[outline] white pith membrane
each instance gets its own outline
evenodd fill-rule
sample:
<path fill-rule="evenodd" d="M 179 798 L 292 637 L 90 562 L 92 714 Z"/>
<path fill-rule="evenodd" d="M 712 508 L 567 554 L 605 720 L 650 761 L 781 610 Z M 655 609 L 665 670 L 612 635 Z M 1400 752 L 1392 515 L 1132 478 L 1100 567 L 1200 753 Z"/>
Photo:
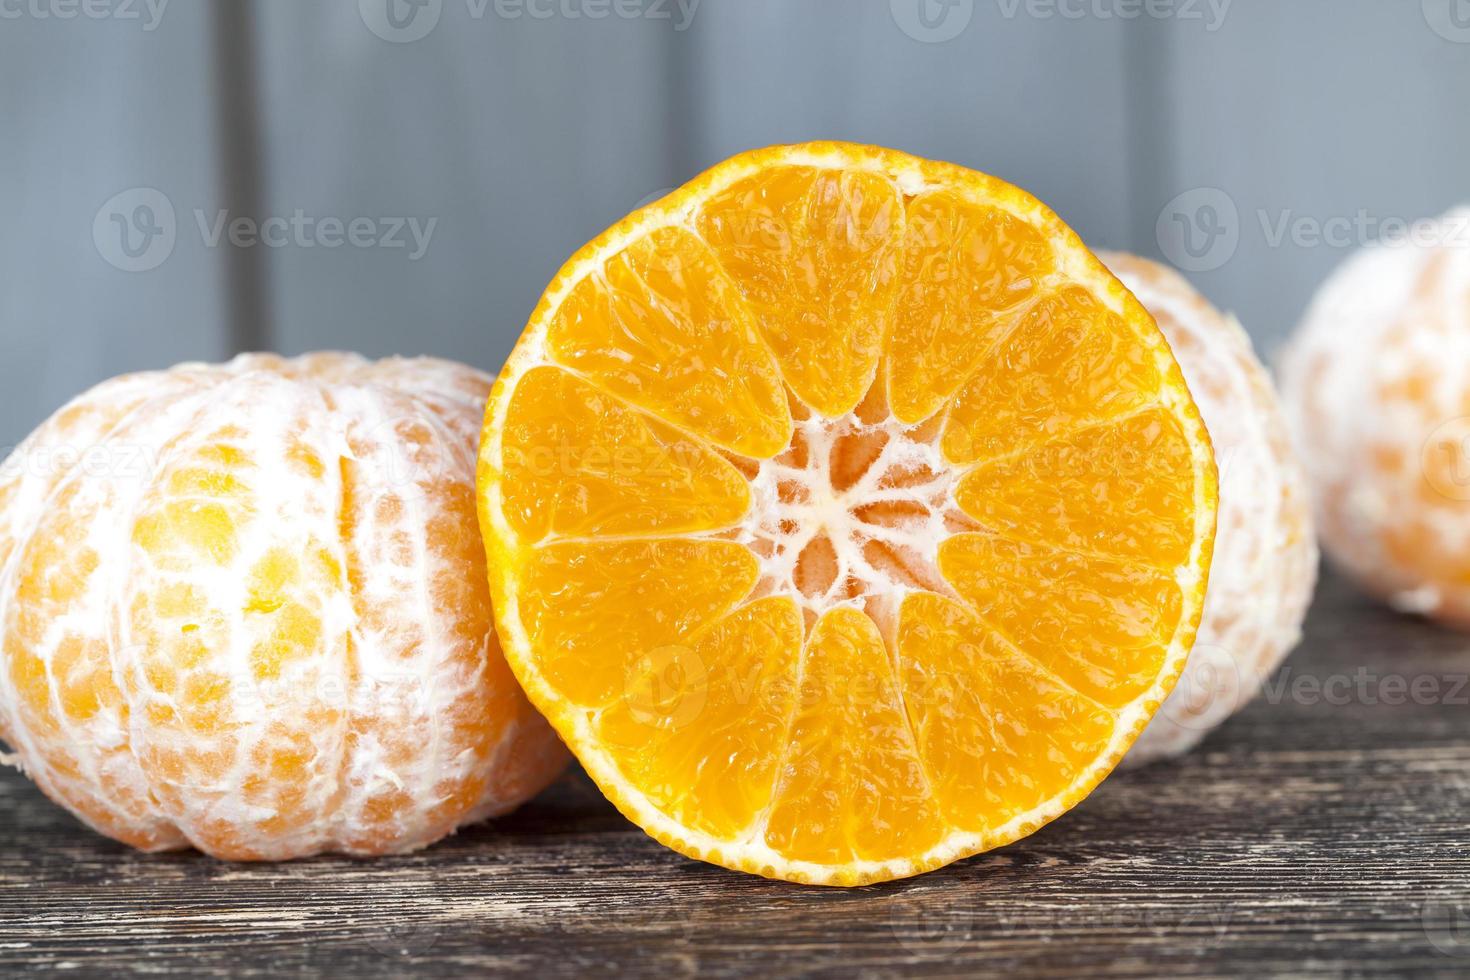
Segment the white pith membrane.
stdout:
<path fill-rule="evenodd" d="M 429 523 L 448 517 L 439 491 L 448 481 L 469 490 L 481 397 L 491 379 L 462 365 L 428 359 L 369 362 L 355 355 L 327 353 L 292 359 L 245 354 L 224 365 L 191 364 L 107 381 L 65 406 L 15 451 L 0 477 L 0 628 L 5 633 L 5 669 L 0 671 L 0 733 L 16 752 L 13 758 L 46 793 L 100 832 L 147 850 L 210 845 L 224 833 L 232 839 L 230 858 L 283 859 L 327 851 L 374 853 L 417 849 L 464 823 L 507 809 L 535 791 L 560 765 L 554 736 L 498 667 L 488 616 L 477 639 L 462 635 L 438 586 L 469 570 L 427 543 Z M 290 602 L 261 604 L 248 596 L 250 575 L 273 555 L 306 566 L 311 554 L 331 555 L 338 573 L 320 581 L 299 575 L 289 599 L 307 603 L 320 621 L 321 646 L 285 657 L 276 676 L 262 677 L 252 659 Z M 192 512 L 235 506 L 245 533 L 228 563 L 150 552 L 135 541 L 140 521 L 166 514 L 173 504 Z M 45 568 L 53 601 L 38 612 L 37 590 L 20 581 L 30 555 L 64 533 L 76 537 L 66 556 L 84 569 Z M 279 753 L 304 752 L 306 777 L 272 795 L 268 768 Z M 39 706 L 22 691 L 19 662 L 42 664 L 48 699 Z M 316 814 L 304 824 L 272 829 L 278 798 Z M 168 618 L 155 612 L 164 596 L 202 596 L 204 604 Z M 470 784 L 484 789 L 467 807 L 448 806 L 448 795 Z M 505 713 L 476 729 L 500 691 L 512 694 Z M 196 725 L 191 711 L 216 704 L 218 724 Z M 303 473 L 300 452 L 322 465 L 315 477 Z M 198 652 L 183 653 L 191 636 L 207 637 Z M 215 466 L 224 454 L 237 454 L 244 463 Z M 398 800 L 393 817 L 381 809 L 388 796 Z M 489 736 L 474 745 L 471 729 Z"/>
<path fill-rule="evenodd" d="M 804 410 L 793 398 L 795 419 L 791 446 L 771 460 L 735 460 L 748 471 L 753 507 L 744 523 L 728 535 L 762 558 L 762 576 L 751 598 L 777 595 L 793 597 L 802 609 L 808 632 L 822 615 L 841 605 L 865 610 L 878 625 L 890 650 L 894 648 L 899 606 L 909 590 L 925 590 L 958 598 L 938 570 L 938 546 L 952 534 L 980 527 L 955 504 L 952 491 L 960 473 L 943 459 L 939 448 L 940 416 L 916 425 L 905 425 L 886 411 L 879 380 L 855 411 L 835 419 Z"/>
<path fill-rule="evenodd" d="M 590 774 L 622 811 L 656 839 L 686 854 L 750 872 L 809 883 L 848 885 L 915 874 L 1023 837 L 1076 804 L 1120 759 L 1168 692 L 1185 663 L 1199 609 L 1195 597 L 1213 527 L 1213 459 L 1187 394 L 1165 385 L 1156 404 L 1190 432 L 1195 474 L 1196 521 L 1190 559 L 1173 573 L 1185 599 L 1155 685 L 1116 710 L 1097 707 L 1114 718 L 1112 738 L 1066 788 L 1029 811 L 980 833 L 953 829 L 929 851 L 911 858 L 845 860 L 836 865 L 792 858 L 774 849 L 763 836 L 785 780 L 779 773 L 769 806 L 735 839 L 713 837 L 673 819 L 627 779 L 616 760 L 599 744 L 598 715 L 563 696 L 542 674 L 520 610 L 512 557 L 546 543 L 521 542 L 505 514 L 502 427 L 519 379 L 538 365 L 553 365 L 619 398 L 552 354 L 547 339 L 552 315 L 585 274 L 661 227 L 693 231 L 694 202 L 758 170 L 754 153 L 720 166 L 671 197 L 630 217 L 578 252 L 549 286 L 491 396 L 481 454 L 481 516 L 492 558 L 501 633 L 508 655 L 536 705 L 555 723 Z M 867 398 L 853 413 L 825 419 L 801 405 L 789 387 L 793 426 L 790 446 L 766 461 L 719 450 L 747 479 L 753 502 L 744 520 L 735 528 L 655 537 L 734 540 L 750 549 L 763 563 L 759 583 L 735 608 L 765 596 L 791 596 L 804 613 L 807 640 L 821 615 L 847 607 L 863 610 L 880 628 L 892 669 L 897 670 L 894 628 L 903 598 L 922 591 L 955 597 L 936 567 L 939 544 L 958 533 L 982 529 L 953 502 L 954 486 L 964 474 L 987 460 L 956 466 L 943 459 L 938 446 L 948 409 L 910 427 L 892 419 L 882 401 L 885 371 L 881 362 Z M 1039 202 L 985 201 L 1027 221 L 1052 227 L 1076 246 L 1054 256 L 1058 264 L 1032 302 L 1068 285 L 1082 285 L 1112 312 L 1119 315 L 1129 296 Z M 784 152 L 780 164 L 866 168 L 888 174 L 907 199 L 933 186 L 916 160 L 878 151 L 860 165 L 843 153 L 805 147 Z M 1140 345 L 1155 358 L 1165 379 L 1178 376 L 1166 343 L 1140 334 Z M 672 420 L 628 401 L 629 406 L 675 425 Z"/>

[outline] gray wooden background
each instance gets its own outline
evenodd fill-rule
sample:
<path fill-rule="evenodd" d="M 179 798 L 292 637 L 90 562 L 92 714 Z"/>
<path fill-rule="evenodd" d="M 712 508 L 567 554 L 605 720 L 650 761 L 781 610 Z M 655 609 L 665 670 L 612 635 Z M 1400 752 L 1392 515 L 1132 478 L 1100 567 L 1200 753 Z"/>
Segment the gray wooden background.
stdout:
<path fill-rule="evenodd" d="M 1470 0 L 320 0 L 0 0 L 0 449 L 14 442 L 70 395 L 113 373 L 264 346 L 290 352 L 327 347 L 451 356 L 493 369 L 505 358 L 541 288 L 569 252 L 637 204 L 744 147 L 822 137 L 881 143 L 995 172 L 1036 192 L 1094 244 L 1169 258 L 1243 321 L 1268 353 L 1296 320 L 1319 279 L 1383 221 L 1433 215 L 1470 198 Z M 232 242 L 228 221 L 248 218 Z"/>

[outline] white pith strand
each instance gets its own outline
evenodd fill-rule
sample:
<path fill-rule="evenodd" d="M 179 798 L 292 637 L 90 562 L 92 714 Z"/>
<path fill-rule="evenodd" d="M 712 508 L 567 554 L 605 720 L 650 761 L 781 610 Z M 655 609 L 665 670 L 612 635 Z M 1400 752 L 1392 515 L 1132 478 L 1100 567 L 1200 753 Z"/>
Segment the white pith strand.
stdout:
<path fill-rule="evenodd" d="M 752 508 L 733 539 L 762 554 L 764 545 L 773 546 L 771 559 L 763 564 L 763 576 L 756 595 L 788 595 L 817 618 L 840 605 L 867 609 L 869 601 L 879 603 L 880 619 L 895 621 L 898 601 L 913 584 L 873 565 L 863 553 L 865 543 L 877 539 L 932 569 L 937 567 L 939 544 L 952 533 L 945 528 L 945 515 L 953 506 L 951 493 L 954 475 L 934 441 L 914 440 L 912 428 L 890 418 L 869 425 L 851 413 L 837 420 L 815 417 L 794 422 L 798 437 L 806 445 L 806 465 L 800 469 L 776 459 L 759 461 L 758 473 L 750 481 Z M 885 441 L 877 458 L 869 464 L 855 484 L 839 492 L 832 487 L 832 455 L 840 440 L 871 433 L 879 434 Z M 820 595 L 806 595 L 797 579 L 799 560 L 805 546 L 824 533 L 835 551 L 836 573 L 830 586 Z M 876 525 L 859 519 L 855 512 L 868 504 L 910 502 L 924 505 L 925 516 Z M 886 480 L 893 474 L 923 469 L 934 475 L 923 484 L 896 486 Z M 783 502 L 778 491 L 784 483 L 805 487 L 806 501 Z M 782 530 L 786 521 L 796 525 L 793 532 Z M 937 573 L 929 577 L 941 583 Z"/>

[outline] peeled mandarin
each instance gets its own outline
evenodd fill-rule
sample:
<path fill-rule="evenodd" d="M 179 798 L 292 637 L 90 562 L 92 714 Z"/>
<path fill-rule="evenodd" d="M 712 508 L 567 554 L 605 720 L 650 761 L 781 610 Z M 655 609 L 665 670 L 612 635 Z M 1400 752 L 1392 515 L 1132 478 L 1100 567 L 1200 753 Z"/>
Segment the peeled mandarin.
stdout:
<path fill-rule="evenodd" d="M 193 364 L 106 381 L 55 413 L 0 468 L 0 735 L 44 793 L 103 834 L 150 852 L 190 846 L 229 860 L 277 860 L 327 852 L 374 855 L 422 848 L 462 825 L 514 808 L 558 774 L 566 758 L 555 736 L 524 699 L 503 658 L 492 625 L 484 556 L 474 513 L 473 472 L 478 419 L 492 379 L 462 365 L 428 359 L 370 362 L 351 354 L 323 353 L 293 359 L 247 354 L 223 365 Z"/>
<path fill-rule="evenodd" d="M 1419 613 L 1461 628 L 1470 628 L 1470 208 L 1416 226 L 1412 235 L 1364 248 L 1344 263 L 1319 290 L 1282 360 L 1282 401 L 1306 466 L 1323 547 L 1332 561 L 1368 591 L 1403 611 Z"/>

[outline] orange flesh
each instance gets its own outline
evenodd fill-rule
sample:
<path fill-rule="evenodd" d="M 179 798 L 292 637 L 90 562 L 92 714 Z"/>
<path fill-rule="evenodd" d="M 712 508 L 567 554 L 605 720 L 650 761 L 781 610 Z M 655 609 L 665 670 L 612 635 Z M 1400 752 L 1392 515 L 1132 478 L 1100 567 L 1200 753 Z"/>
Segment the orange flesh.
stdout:
<path fill-rule="evenodd" d="M 702 200 L 684 228 L 652 231 L 574 286 L 548 319 L 546 360 L 522 376 L 508 396 L 500 456 L 502 504 L 521 559 L 512 576 L 533 663 L 559 705 L 583 719 L 622 779 L 678 824 L 722 841 L 754 841 L 791 860 L 824 865 L 899 860 L 929 851 L 954 831 L 987 836 L 1062 793 L 1114 740 L 1118 710 L 1157 684 L 1187 606 L 1175 571 L 1197 559 L 1197 461 L 1162 392 L 1170 382 L 1136 327 L 1060 276 L 1053 242 L 1016 214 L 942 189 L 906 196 L 887 175 L 792 165 L 766 168 Z M 929 446 L 932 466 L 889 465 Z M 847 545 L 864 555 L 867 572 L 853 573 Z M 942 544 L 916 532 L 919 527 L 945 528 Z"/>

